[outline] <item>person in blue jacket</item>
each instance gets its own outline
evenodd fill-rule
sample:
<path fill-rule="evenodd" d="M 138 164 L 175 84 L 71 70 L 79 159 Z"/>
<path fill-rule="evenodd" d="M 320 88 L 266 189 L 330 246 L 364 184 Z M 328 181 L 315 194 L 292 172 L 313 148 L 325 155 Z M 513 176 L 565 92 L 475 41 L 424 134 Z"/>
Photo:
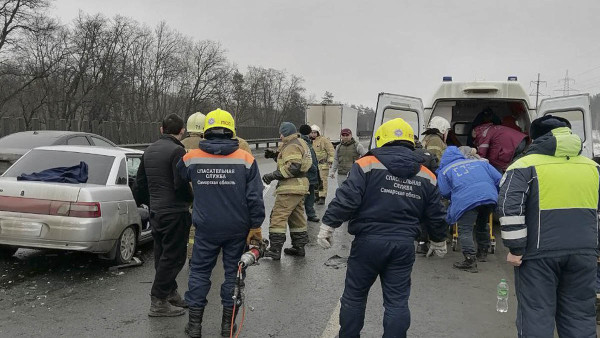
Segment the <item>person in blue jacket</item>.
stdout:
<path fill-rule="evenodd" d="M 473 148 L 464 147 L 460 150 L 454 146 L 449 146 L 442 157 L 440 165 L 437 171 L 438 185 L 441 195 L 450 200 L 447 216 L 448 224 L 458 223 L 458 236 L 464 258 L 463 262 L 456 262 L 453 266 L 458 269 L 477 273 L 477 260 L 485 261 L 490 244 L 489 227 L 488 223 L 489 215 L 495 208 L 498 198 L 498 187 L 502 176 L 488 161 L 478 157 Z M 476 235 L 478 248 L 476 253 L 473 241 L 473 227 L 475 223 Z"/>
<path fill-rule="evenodd" d="M 344 221 L 349 221 L 348 228 L 349 233 L 355 235 L 348 260 L 345 288 L 341 300 L 339 337 L 359 337 L 364 323 L 365 310 L 369 289 L 378 277 L 381 281 L 385 308 L 383 321 L 384 337 L 405 337 L 410 324 L 410 314 L 408 303 L 410 292 L 412 267 L 415 259 L 414 241 L 420 235 L 420 222 L 426 224 L 431 241 L 428 255 L 444 256 L 446 252 L 446 224 L 435 175 L 420 163 L 425 160 L 414 151 L 414 133 L 412 127 L 399 117 L 381 125 L 376 132 L 376 143 L 377 147 L 353 164 L 348 177 L 337 190 L 335 198 L 331 201 L 323 217 L 318 239 L 318 244 L 325 248 L 331 247 L 334 229 L 339 227 Z"/>
<path fill-rule="evenodd" d="M 190 150 L 177 165 L 181 177 L 192 183 L 194 198 L 192 221 L 196 229 L 190 266 L 188 290 L 185 294 L 185 299 L 189 307 L 189 321 L 185 332 L 192 337 L 201 337 L 202 319 L 211 283 L 210 276 L 222 249 L 225 279 L 221 287 L 221 297 L 223 308 L 221 336 L 230 337 L 231 324 L 235 319 L 233 295 L 238 263 L 248 244 L 262 240 L 261 226 L 265 217 L 265 211 L 263 199 L 263 186 L 257 163 L 251 154 L 239 148 L 239 143 L 235 136 L 234 120 L 228 112 L 218 109 L 206 115 L 204 133 L 205 139 L 199 143 L 199 149 Z"/>

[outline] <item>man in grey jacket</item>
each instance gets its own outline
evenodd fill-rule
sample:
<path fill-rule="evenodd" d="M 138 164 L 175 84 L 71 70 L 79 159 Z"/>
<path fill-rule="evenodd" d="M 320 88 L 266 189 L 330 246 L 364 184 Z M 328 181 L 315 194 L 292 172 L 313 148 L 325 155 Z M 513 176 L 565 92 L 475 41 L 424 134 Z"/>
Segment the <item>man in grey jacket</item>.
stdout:
<path fill-rule="evenodd" d="M 335 149 L 334 161 L 330 173 L 331 178 L 335 178 L 336 172 L 338 176 L 337 180 L 338 182 L 338 188 L 346 180 L 353 163 L 361 157 L 365 155 L 367 152 L 363 146 L 352 137 L 351 129 L 345 128 L 341 130 L 341 142 Z"/>

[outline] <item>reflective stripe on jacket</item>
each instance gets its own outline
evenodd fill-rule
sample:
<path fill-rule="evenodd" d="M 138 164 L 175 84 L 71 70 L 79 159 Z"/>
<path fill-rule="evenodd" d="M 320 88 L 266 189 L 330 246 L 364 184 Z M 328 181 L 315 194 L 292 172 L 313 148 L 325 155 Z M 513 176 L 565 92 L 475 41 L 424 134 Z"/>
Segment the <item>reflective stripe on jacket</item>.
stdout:
<path fill-rule="evenodd" d="M 435 175 L 419 163 L 420 157 L 404 146 L 388 146 L 380 148 L 376 148 L 354 163 L 347 179 L 336 191 L 335 198 L 331 201 L 323 218 L 323 224 L 338 228 L 344 221 L 349 221 L 348 232 L 356 236 L 367 236 L 385 239 L 413 241 L 420 233 L 420 223 L 424 222 L 433 241 L 440 241 L 445 238 L 447 229 Z"/>
<path fill-rule="evenodd" d="M 301 139 L 299 134 L 293 134 L 282 139 L 282 143 L 280 146 L 277 159 L 277 168 L 285 178 L 278 181 L 276 194 L 299 194 L 303 195 L 308 194 L 309 184 L 306 174 L 312 165 L 312 159 L 309 148 L 305 141 Z"/>

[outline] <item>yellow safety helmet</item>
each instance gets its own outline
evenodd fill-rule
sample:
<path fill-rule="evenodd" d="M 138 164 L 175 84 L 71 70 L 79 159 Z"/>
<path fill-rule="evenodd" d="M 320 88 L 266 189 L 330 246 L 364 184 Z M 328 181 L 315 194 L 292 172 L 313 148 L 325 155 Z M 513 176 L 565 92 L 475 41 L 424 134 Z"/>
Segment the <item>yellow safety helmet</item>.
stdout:
<path fill-rule="evenodd" d="M 188 117 L 187 124 L 187 131 L 190 133 L 203 133 L 204 129 L 205 121 L 206 116 L 200 112 L 196 112 Z"/>
<path fill-rule="evenodd" d="M 405 121 L 401 118 L 396 118 L 382 124 L 377 130 L 375 134 L 376 144 L 377 147 L 381 147 L 387 143 L 394 141 L 401 141 L 399 140 L 407 141 L 415 145 L 414 136 L 414 132 L 412 127 Z"/>
<path fill-rule="evenodd" d="M 224 110 L 220 109 L 216 109 L 207 114 L 205 119 L 204 130 L 205 134 L 209 129 L 219 127 L 227 129 L 233 132 L 234 137 L 236 135 L 235 128 L 235 123 L 233 118 L 231 114 Z"/>

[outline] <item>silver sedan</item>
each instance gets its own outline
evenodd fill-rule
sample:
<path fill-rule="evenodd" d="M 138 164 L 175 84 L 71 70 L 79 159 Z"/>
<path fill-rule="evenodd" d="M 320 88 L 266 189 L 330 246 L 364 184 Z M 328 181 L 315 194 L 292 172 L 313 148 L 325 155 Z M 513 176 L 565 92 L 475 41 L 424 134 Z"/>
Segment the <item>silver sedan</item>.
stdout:
<path fill-rule="evenodd" d="M 137 206 L 131 189 L 143 152 L 131 149 L 75 146 L 47 146 L 33 149 L 22 157 L 0 177 L 0 252 L 6 255 L 13 255 L 19 247 L 84 251 L 99 254 L 101 257 L 114 260 L 120 264 L 131 260 L 138 244 L 151 240 L 150 228 L 147 220 L 142 221 L 142 215 L 148 215 L 147 211 Z M 20 175 L 36 173 L 52 168 L 76 166 L 85 161 L 89 170 L 86 183 L 60 183 L 40 181 L 16 180 Z"/>

